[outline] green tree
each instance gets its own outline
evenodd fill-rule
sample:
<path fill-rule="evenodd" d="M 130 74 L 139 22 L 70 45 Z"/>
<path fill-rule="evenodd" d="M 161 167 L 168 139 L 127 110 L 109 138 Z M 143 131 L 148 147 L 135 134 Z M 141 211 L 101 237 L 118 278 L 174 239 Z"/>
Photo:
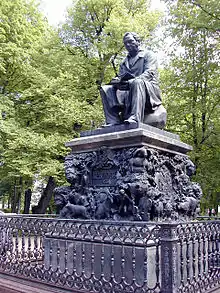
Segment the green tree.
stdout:
<path fill-rule="evenodd" d="M 205 29 L 212 32 L 219 32 L 220 26 L 220 12 L 219 5 L 218 1 L 214 0 L 208 0 L 210 1 L 204 0 L 193 0 L 192 2 L 191 0 L 192 5 L 198 8 L 200 13 L 199 13 L 198 17 L 193 20 L 196 27 L 200 29 Z"/>
<path fill-rule="evenodd" d="M 18 168 L 21 166 L 14 166 L 12 162 L 19 156 L 19 150 L 15 150 L 11 157 L 8 156 L 10 147 L 8 148 L 14 139 L 22 141 L 24 134 L 17 119 L 17 114 L 16 107 L 23 91 L 30 86 L 28 76 L 31 69 L 32 55 L 36 52 L 37 46 L 43 36 L 47 32 L 48 27 L 41 14 L 39 13 L 37 5 L 32 1 L 17 0 L 13 1 L 7 1 L 3 0 L 0 4 L 0 85 L 0 136 L 1 142 L 0 149 L 1 171 L 0 169 L 1 179 L 1 184 L 3 180 L 9 182 L 11 186 L 22 186 L 19 190 L 19 197 L 24 183 L 29 181 L 29 176 L 24 180 L 23 176 L 26 171 Z M 19 135 L 23 132 L 23 136 Z"/>
<path fill-rule="evenodd" d="M 0 150 L 2 165 L 0 169 L 2 184 L 9 181 L 11 185 L 11 190 L 15 190 L 12 202 L 14 206 L 18 205 L 20 195 L 24 194 L 24 190 L 32 187 L 34 175 L 38 174 L 40 178 L 46 179 L 48 184 L 54 185 L 54 177 L 58 182 L 63 180 L 63 160 L 68 150 L 64 147 L 64 143 L 77 136 L 80 131 L 99 125 L 103 118 L 103 114 L 98 92 L 98 88 L 105 75 L 106 81 L 113 74 L 111 66 L 106 69 L 111 57 L 117 55 L 122 49 L 122 34 L 128 30 L 135 30 L 145 35 L 149 35 L 158 20 L 158 14 L 152 15 L 146 11 L 147 1 L 88 1 L 77 1 L 70 12 L 66 23 L 59 33 L 62 38 L 62 44 L 56 31 L 51 30 L 40 14 L 36 5 L 31 1 L 17 0 L 9 4 L 8 10 L 2 10 L 3 17 L 8 20 L 8 31 L 15 31 L 15 34 L 20 41 L 16 39 L 11 41 L 10 36 L 2 42 L 2 47 L 6 44 L 14 49 L 12 56 L 18 56 L 7 66 L 8 59 L 1 50 L 0 57 L 6 61 L 1 75 L 2 97 L 0 108 L 2 114 L 0 136 L 2 141 Z M 23 24 L 19 30 L 16 26 L 16 21 L 10 23 L 11 11 L 15 13 L 14 19 Z M 79 38 L 81 29 L 86 29 L 82 39 Z M 96 32 L 101 22 L 101 33 Z M 86 13 L 83 9 L 88 5 L 89 9 Z M 46 190 L 51 190 L 50 185 Z"/>
<path fill-rule="evenodd" d="M 165 99 L 168 110 L 168 123 L 167 128 L 172 131 L 179 132 L 183 140 L 193 145 L 194 149 L 191 155 L 197 167 L 196 180 L 201 183 L 204 192 L 207 199 L 211 197 L 215 198 L 220 188 L 220 184 L 219 180 L 220 176 L 219 169 L 220 158 L 219 137 L 220 132 L 219 123 L 219 104 L 220 100 L 219 91 L 219 80 L 218 53 L 217 28 L 216 26 L 218 17 L 213 21 L 211 26 L 210 18 L 212 18 L 211 14 L 206 12 L 211 9 L 210 2 L 212 2 L 212 7 L 217 7 L 217 1 L 165 1 L 169 3 L 169 28 L 173 39 L 175 39 L 176 44 L 173 48 L 170 58 L 170 64 L 162 71 L 162 82 Z M 205 10 L 200 7 L 205 7 Z"/>
<path fill-rule="evenodd" d="M 112 74 L 112 69 L 109 65 L 111 59 L 121 53 L 123 49 L 122 36 L 127 31 L 135 31 L 145 38 L 149 38 L 150 34 L 157 25 L 159 18 L 159 14 L 156 12 L 149 12 L 149 1 L 145 0 L 140 0 L 136 1 L 132 0 L 82 0 L 78 1 L 73 1 L 72 7 L 69 8 L 66 22 L 60 31 L 60 34 L 65 44 L 67 44 L 70 52 L 74 54 L 76 49 L 80 50 L 92 67 L 96 75 L 96 79 L 92 82 L 100 86 L 103 80 L 108 80 Z"/>
<path fill-rule="evenodd" d="M 31 58 L 31 54 L 35 49 L 36 44 L 38 43 L 42 35 L 45 31 L 45 22 L 42 15 L 40 14 L 36 5 L 33 1 L 16 0 L 12 1 L 2 0 L 0 4 L 0 16 L 1 20 L 0 25 L 0 77 L 1 93 L 9 93 L 19 91 L 26 86 L 25 80 L 27 77 L 27 71 Z"/>
<path fill-rule="evenodd" d="M 79 53 L 76 58 L 69 54 L 67 50 L 62 46 L 56 32 L 50 31 L 46 31 L 39 42 L 35 46 L 35 50 L 31 52 L 31 57 L 27 70 L 25 82 L 28 86 L 21 89 L 18 94 L 3 94 L 9 104 L 8 106 L 5 101 L 2 105 L 5 114 L 2 120 L 2 126 L 1 131 L 3 152 L 2 150 L 3 165 L 1 169 L 3 179 L 10 177 L 12 185 L 18 186 L 22 185 L 22 191 L 32 186 L 33 181 L 32 179 L 35 174 L 39 174 L 41 179 L 45 179 L 54 187 L 54 180 L 50 180 L 52 176 L 58 181 L 62 181 L 64 176 L 63 163 L 64 157 L 68 151 L 65 147 L 65 142 L 77 136 L 79 131 L 91 127 L 91 120 L 100 121 L 101 112 L 95 111 L 96 104 L 91 105 L 90 101 L 85 99 L 93 90 L 91 86 L 87 92 L 86 91 L 76 75 L 77 71 L 86 78 L 89 71 L 83 64 Z M 46 210 L 45 209 L 41 201 L 42 210 Z M 50 197 L 52 188 L 47 188 L 50 192 Z"/>

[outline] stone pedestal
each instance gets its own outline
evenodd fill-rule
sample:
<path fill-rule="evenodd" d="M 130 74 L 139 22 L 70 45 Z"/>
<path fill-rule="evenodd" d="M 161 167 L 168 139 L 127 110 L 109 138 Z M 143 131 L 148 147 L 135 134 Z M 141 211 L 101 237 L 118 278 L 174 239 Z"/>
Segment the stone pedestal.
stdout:
<path fill-rule="evenodd" d="M 133 123 L 131 124 L 125 124 L 117 125 L 110 127 L 102 128 L 94 130 L 82 132 L 81 137 L 73 140 L 67 143 L 66 142 L 66 146 L 71 148 L 73 153 L 79 153 L 99 150 L 99 149 L 104 147 L 112 149 L 119 149 L 131 147 L 135 147 L 139 148 L 143 146 L 147 148 L 147 147 L 165 151 L 166 152 L 180 154 L 185 155 L 188 151 L 192 150 L 192 147 L 180 141 L 179 135 L 174 134 L 151 126 L 141 123 Z"/>
<path fill-rule="evenodd" d="M 198 184 L 190 182 L 190 178 L 195 170 L 194 166 L 187 156 L 187 152 L 193 149 L 190 146 L 180 141 L 179 136 L 144 124 L 136 124 L 120 125 L 113 127 L 107 127 L 81 133 L 81 137 L 67 143 L 66 146 L 71 148 L 71 152 L 65 159 L 66 178 L 70 185 L 58 188 L 56 192 L 55 201 L 60 211 L 60 217 L 65 218 L 102 219 L 119 221 L 124 220 L 147 221 L 187 219 L 192 219 L 197 215 L 199 200 L 201 196 L 201 190 Z"/>

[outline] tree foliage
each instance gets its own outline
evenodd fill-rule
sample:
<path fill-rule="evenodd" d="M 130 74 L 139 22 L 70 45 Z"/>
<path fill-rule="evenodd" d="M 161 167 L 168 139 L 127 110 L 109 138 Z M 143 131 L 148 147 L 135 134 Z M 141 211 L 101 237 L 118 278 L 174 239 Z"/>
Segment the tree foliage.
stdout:
<path fill-rule="evenodd" d="M 66 22 L 60 31 L 60 34 L 65 44 L 67 44 L 70 51 L 74 54 L 76 49 L 80 50 L 85 57 L 89 60 L 94 69 L 96 68 L 96 83 L 100 86 L 104 79 L 109 78 L 111 74 L 105 72 L 109 68 L 109 64 L 112 57 L 116 57 L 123 49 L 122 36 L 127 31 L 134 31 L 138 33 L 144 38 L 148 38 L 158 22 L 159 14 L 155 12 L 149 12 L 149 1 L 145 0 L 140 0 L 136 1 L 132 0 L 81 0 L 79 1 L 73 1 L 73 5 L 69 8 Z M 94 64 L 94 57 L 96 61 Z"/>
<path fill-rule="evenodd" d="M 196 164 L 197 168 L 196 180 L 200 182 L 207 198 L 213 197 L 220 191 L 219 172 L 220 154 L 219 141 L 220 137 L 219 118 L 220 111 L 219 104 L 220 100 L 219 91 L 219 61 L 218 50 L 219 44 L 217 40 L 218 28 L 218 20 L 217 9 L 214 13 L 214 7 L 217 7 L 217 1 L 165 1 L 169 3 L 169 27 L 171 35 L 176 43 L 170 55 L 171 60 L 170 65 L 165 68 L 162 73 L 162 81 L 164 94 L 168 109 L 168 129 L 180 133 L 184 140 L 193 145 L 194 149 L 191 155 Z"/>
<path fill-rule="evenodd" d="M 20 166 L 13 165 L 12 160 L 16 161 L 20 154 L 18 148 L 12 152 L 12 156 L 8 156 L 9 152 L 9 145 L 13 142 L 10 140 L 18 140 L 25 136 L 19 137 L 23 132 L 17 120 L 16 104 L 22 94 L 23 90 L 27 89 L 30 85 L 28 77 L 32 68 L 31 64 L 32 58 L 32 54 L 36 51 L 43 34 L 47 31 L 46 23 L 43 19 L 43 17 L 39 12 L 36 4 L 32 1 L 17 0 L 13 1 L 2 0 L 0 4 L 0 85 L 0 133 L 1 143 L 0 152 L 1 168 L 0 170 L 1 184 L 8 184 L 16 186 L 21 180 L 19 179 L 25 171 L 19 168 Z M 26 167 L 24 163 L 22 165 Z"/>
<path fill-rule="evenodd" d="M 2 0 L 0 4 L 0 17 L 1 21 L 0 26 L 0 78 L 1 90 L 3 93 L 8 92 L 14 92 L 28 85 L 25 82 L 31 58 L 31 54 L 36 48 L 36 46 L 40 40 L 42 34 L 45 30 L 45 23 L 42 16 L 38 11 L 37 7 L 33 1 L 16 0 L 12 1 Z"/>
<path fill-rule="evenodd" d="M 52 30 L 40 12 L 35 1 L 29 0 L 1 0 L 0 5 L 0 167 L 0 193 L 11 197 L 14 205 L 24 190 L 32 186 L 34 177 L 38 174 L 40 178 L 63 180 L 63 159 L 68 150 L 64 146 L 65 142 L 77 136 L 79 131 L 100 125 L 103 119 L 101 101 L 99 97 L 99 87 L 103 82 L 107 82 L 115 74 L 111 64 L 112 59 L 119 65 L 123 54 L 122 35 L 127 31 L 135 31 L 150 42 L 152 33 L 158 22 L 160 14 L 149 11 L 149 0 L 74 0 L 68 11 L 66 21 L 59 31 Z M 168 1 L 169 13 L 168 19 L 170 35 L 176 44 L 170 55 L 170 64 L 160 73 L 164 99 L 168 110 L 168 122 L 167 129 L 180 134 L 183 140 L 193 145 L 194 149 L 191 155 L 197 166 L 196 180 L 201 183 L 207 199 L 213 204 L 217 203 L 220 190 L 219 177 L 220 150 L 219 103 L 219 58 L 217 53 L 219 48 L 218 38 L 220 25 L 219 4 L 217 0 L 184 0 Z"/>
<path fill-rule="evenodd" d="M 26 188 L 32 187 L 36 174 L 42 178 L 56 177 L 57 180 L 63 180 L 63 159 L 68 150 L 64 146 L 65 142 L 77 136 L 79 131 L 99 125 L 103 118 L 102 109 L 98 89 L 105 76 L 106 80 L 113 75 L 113 71 L 109 64 L 111 57 L 117 55 L 122 49 L 122 34 L 128 30 L 135 30 L 141 32 L 143 36 L 148 36 L 157 23 L 159 14 L 151 14 L 147 11 L 148 1 L 144 0 L 134 1 L 83 1 L 75 1 L 69 11 L 66 22 L 59 32 L 51 29 L 38 9 L 36 2 L 31 0 L 17 0 L 11 1 L 3 0 L 0 4 L 0 97 L 0 125 L 0 158 L 1 194 L 7 194 L 7 190 L 12 196 L 12 203 L 15 209 L 21 195 Z"/>

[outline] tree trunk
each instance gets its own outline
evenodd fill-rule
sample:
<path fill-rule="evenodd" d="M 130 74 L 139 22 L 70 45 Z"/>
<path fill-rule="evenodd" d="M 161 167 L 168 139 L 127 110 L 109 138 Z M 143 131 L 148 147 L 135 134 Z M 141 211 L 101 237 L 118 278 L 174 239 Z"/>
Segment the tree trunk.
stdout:
<path fill-rule="evenodd" d="M 19 213 L 20 211 L 20 204 L 22 189 L 23 180 L 21 176 L 20 175 L 19 182 L 16 181 L 18 180 L 15 180 L 14 191 L 14 192 L 11 205 L 12 206 L 11 210 L 12 208 L 12 213 Z M 18 183 L 18 185 L 16 184 Z"/>
<path fill-rule="evenodd" d="M 23 213 L 25 214 L 29 214 L 30 205 L 31 201 L 31 198 L 32 192 L 30 188 L 25 191 L 25 196 L 24 209 Z"/>
<path fill-rule="evenodd" d="M 17 196 L 16 209 L 16 213 L 20 214 L 18 213 L 20 213 L 21 201 L 22 191 L 23 179 L 20 175 L 19 181 L 19 185 L 17 187 L 18 191 L 17 192 Z"/>
<path fill-rule="evenodd" d="M 16 197 L 17 199 L 16 192 L 16 181 L 15 179 L 14 187 L 13 196 L 12 194 L 11 203 L 11 212 L 14 213 L 16 212 Z"/>
<path fill-rule="evenodd" d="M 32 213 L 35 214 L 45 214 L 48 206 L 53 194 L 53 191 L 56 186 L 54 178 L 51 176 L 50 175 L 46 188 L 44 190 L 42 195 L 37 206 L 34 206 L 32 209 Z"/>

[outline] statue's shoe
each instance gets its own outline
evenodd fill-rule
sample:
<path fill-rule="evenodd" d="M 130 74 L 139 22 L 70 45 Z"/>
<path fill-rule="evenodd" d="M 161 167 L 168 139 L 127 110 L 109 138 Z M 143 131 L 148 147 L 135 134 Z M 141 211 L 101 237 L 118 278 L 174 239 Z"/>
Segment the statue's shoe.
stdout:
<path fill-rule="evenodd" d="M 128 118 L 130 119 L 124 120 L 125 125 L 126 124 L 131 124 L 136 123 L 138 122 L 134 119 L 132 118 Z"/>
<path fill-rule="evenodd" d="M 113 124 L 115 123 L 113 123 L 111 124 L 105 124 L 100 126 L 103 128 L 115 126 L 120 124 L 118 123 Z"/>

